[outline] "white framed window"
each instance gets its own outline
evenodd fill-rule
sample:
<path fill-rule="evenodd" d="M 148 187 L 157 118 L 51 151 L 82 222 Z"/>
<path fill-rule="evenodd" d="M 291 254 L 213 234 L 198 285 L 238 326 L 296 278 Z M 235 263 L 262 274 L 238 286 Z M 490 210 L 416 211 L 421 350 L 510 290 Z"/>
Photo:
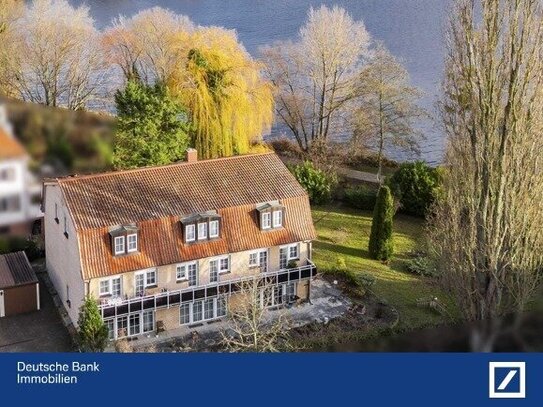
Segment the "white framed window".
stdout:
<path fill-rule="evenodd" d="M 99 296 L 106 296 L 111 295 L 113 296 L 120 297 L 122 292 L 121 279 L 119 276 L 114 278 L 104 279 L 99 281 Z"/>
<path fill-rule="evenodd" d="M 271 227 L 271 213 L 269 212 L 263 212 L 261 215 L 261 228 L 264 229 L 270 229 Z"/>
<path fill-rule="evenodd" d="M 181 325 L 190 324 L 190 303 L 184 303 L 180 305 L 180 323 Z"/>
<path fill-rule="evenodd" d="M 196 262 L 192 262 L 194 263 L 189 263 L 187 266 L 188 278 L 189 286 L 197 286 L 198 284 L 198 267 Z"/>
<path fill-rule="evenodd" d="M 157 284 L 157 273 L 156 269 L 145 272 L 147 273 L 146 274 L 146 286 L 153 286 Z"/>
<path fill-rule="evenodd" d="M 125 237 L 123 236 L 118 236 L 114 238 L 114 251 L 115 255 L 124 254 L 125 252 Z"/>
<path fill-rule="evenodd" d="M 187 265 L 185 264 L 178 264 L 176 267 L 176 281 L 183 281 L 187 280 Z"/>
<path fill-rule="evenodd" d="M 198 322 L 202 321 L 203 317 L 203 300 L 199 300 L 192 303 L 192 322 Z"/>
<path fill-rule="evenodd" d="M 130 314 L 129 317 L 129 336 L 132 336 L 137 335 L 141 333 L 141 316 L 138 312 L 137 314 Z"/>
<path fill-rule="evenodd" d="M 122 292 L 121 278 L 119 277 L 115 278 L 112 278 L 111 281 L 111 294 L 114 296 L 120 297 Z"/>
<path fill-rule="evenodd" d="M 295 244 L 288 247 L 288 259 L 291 260 L 295 260 L 299 259 L 299 244 Z"/>
<path fill-rule="evenodd" d="M 147 310 L 149 311 L 145 311 L 142 313 L 143 321 L 143 332 L 150 332 L 154 330 L 155 328 L 155 322 L 154 311 L 152 310 Z"/>
<path fill-rule="evenodd" d="M 290 260 L 299 260 L 300 256 L 299 255 L 299 244 L 297 243 L 292 245 L 284 246 L 280 247 L 280 269 L 282 270 L 287 268 Z"/>
<path fill-rule="evenodd" d="M 250 267 L 254 267 L 258 266 L 258 253 L 256 252 L 252 253 L 250 253 L 249 258 L 249 265 Z"/>
<path fill-rule="evenodd" d="M 273 211 L 273 228 L 283 227 L 282 226 L 283 218 L 283 214 L 282 210 L 275 210 L 277 211 Z"/>
<path fill-rule="evenodd" d="M 127 336 L 128 334 L 128 315 L 123 315 L 125 316 L 121 316 L 117 317 L 117 328 L 116 326 L 117 334 L 117 338 L 121 338 Z"/>
<path fill-rule="evenodd" d="M 111 293 L 111 287 L 110 280 L 108 279 L 106 280 L 101 280 L 99 284 L 99 295 L 101 296 L 110 295 Z"/>
<path fill-rule="evenodd" d="M 249 256 L 249 267 L 252 268 L 256 267 L 260 267 L 262 272 L 266 272 L 267 270 L 268 251 L 267 249 L 263 249 L 250 253 Z"/>
<path fill-rule="evenodd" d="M 211 238 L 215 238 L 219 237 L 219 221 L 217 220 L 213 220 L 209 222 L 209 237 Z"/>
<path fill-rule="evenodd" d="M 111 340 L 115 339 L 115 320 L 113 318 L 104 320 L 105 327 L 108 329 L 108 339 Z"/>
<path fill-rule="evenodd" d="M 208 298 L 204 300 L 197 300 L 192 302 L 188 302 L 180 304 L 179 313 L 180 325 L 186 325 L 203 321 L 207 321 L 223 317 L 227 315 L 227 297 L 224 295 L 212 298 Z"/>
<path fill-rule="evenodd" d="M 189 224 L 185 226 L 185 240 L 186 242 L 190 242 L 195 241 L 196 237 L 195 236 L 195 225 L 193 224 Z"/>
<path fill-rule="evenodd" d="M 215 316 L 215 299 L 213 298 L 207 298 L 204 302 L 204 319 L 207 320 L 213 319 Z"/>
<path fill-rule="evenodd" d="M 203 240 L 207 239 L 207 223 L 198 223 L 198 240 Z"/>
<path fill-rule="evenodd" d="M 209 273 L 209 277 L 210 283 L 217 282 L 218 282 L 218 278 L 219 262 L 218 260 L 210 260 Z"/>
<path fill-rule="evenodd" d="M 230 271 L 230 261 L 229 256 L 224 257 L 219 259 L 219 268 L 218 270 L 219 274 L 226 273 Z"/>
<path fill-rule="evenodd" d="M 138 238 L 137 234 L 131 234 L 127 235 L 127 252 L 129 253 L 134 252 L 138 250 Z"/>
<path fill-rule="evenodd" d="M 139 272 L 135 274 L 135 287 L 136 295 L 143 295 L 145 288 L 157 285 L 157 273 L 156 269 L 148 270 L 147 271 Z"/>

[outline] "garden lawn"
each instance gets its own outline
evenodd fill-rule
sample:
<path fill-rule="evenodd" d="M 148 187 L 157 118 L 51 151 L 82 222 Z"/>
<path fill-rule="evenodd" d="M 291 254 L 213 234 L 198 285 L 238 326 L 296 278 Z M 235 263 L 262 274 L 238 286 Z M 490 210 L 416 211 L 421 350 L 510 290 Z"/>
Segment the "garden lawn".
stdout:
<path fill-rule="evenodd" d="M 318 237 L 313 246 L 313 260 L 321 270 L 334 267 L 339 256 L 343 258 L 348 269 L 373 276 L 376 280 L 372 290 L 376 295 L 396 308 L 400 317 L 398 329 L 408 330 L 445 322 L 447 318 L 428 308 L 417 306 L 417 299 L 436 296 L 446 304 L 450 305 L 448 299 L 432 279 L 404 272 L 409 252 L 420 248 L 423 231 L 423 220 L 405 215 L 396 215 L 394 219 L 393 236 L 395 253 L 389 265 L 370 259 L 368 251 L 368 243 L 372 219 L 371 212 L 332 206 L 325 207 L 313 207 L 312 214 Z"/>

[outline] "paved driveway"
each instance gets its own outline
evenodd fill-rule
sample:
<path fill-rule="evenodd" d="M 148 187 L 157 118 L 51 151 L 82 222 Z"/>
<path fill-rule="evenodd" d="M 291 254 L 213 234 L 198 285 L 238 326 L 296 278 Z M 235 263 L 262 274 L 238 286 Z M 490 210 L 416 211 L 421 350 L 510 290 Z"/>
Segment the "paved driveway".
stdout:
<path fill-rule="evenodd" d="M 71 339 L 66 328 L 65 328 L 55 307 L 52 299 L 41 280 L 39 273 L 40 283 L 40 288 L 41 310 L 30 313 L 0 318 L 0 352 L 68 352 L 72 350 Z"/>

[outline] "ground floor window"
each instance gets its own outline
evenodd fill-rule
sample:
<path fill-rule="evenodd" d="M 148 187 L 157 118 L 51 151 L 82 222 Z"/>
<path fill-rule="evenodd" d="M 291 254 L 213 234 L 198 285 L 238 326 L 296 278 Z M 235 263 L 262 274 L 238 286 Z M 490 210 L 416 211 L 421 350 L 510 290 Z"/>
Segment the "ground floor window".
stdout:
<path fill-rule="evenodd" d="M 109 319 L 104 321 L 106 328 L 107 326 L 108 332 L 108 338 L 109 340 L 113 340 L 115 337 L 115 320 L 113 319 Z"/>
<path fill-rule="evenodd" d="M 265 308 L 276 306 L 293 302 L 295 302 L 296 282 L 289 283 L 276 285 L 270 287 L 266 287 L 260 291 L 260 305 Z"/>
<path fill-rule="evenodd" d="M 134 336 L 149 332 L 154 331 L 155 327 L 155 314 L 154 310 L 148 310 L 142 312 L 134 313 L 104 320 L 104 322 L 108 330 L 108 338 L 111 340 L 117 339 L 129 336 Z"/>
<path fill-rule="evenodd" d="M 141 318 L 140 314 L 131 314 L 129 317 L 129 335 L 132 336 L 139 334 L 141 329 L 141 322 L 140 324 L 141 319 L 139 318 Z"/>
<path fill-rule="evenodd" d="M 218 296 L 220 297 L 209 298 L 202 300 L 196 300 L 198 301 L 184 303 L 180 305 L 180 324 L 185 325 L 211 320 L 226 316 L 227 312 L 227 300 L 226 296 Z"/>
<path fill-rule="evenodd" d="M 150 310 L 152 311 L 145 311 L 142 313 L 143 317 L 143 332 L 149 332 L 154 331 L 155 327 L 155 316 L 154 311 Z"/>

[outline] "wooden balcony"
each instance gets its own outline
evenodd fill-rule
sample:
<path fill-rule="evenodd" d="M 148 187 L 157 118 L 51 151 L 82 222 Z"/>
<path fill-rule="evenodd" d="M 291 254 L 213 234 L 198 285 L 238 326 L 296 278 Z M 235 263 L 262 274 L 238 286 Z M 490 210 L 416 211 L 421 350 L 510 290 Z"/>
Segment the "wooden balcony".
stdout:
<path fill-rule="evenodd" d="M 248 281 L 265 279 L 271 284 L 281 284 L 308 279 L 314 277 L 317 273 L 317 269 L 314 263 L 308 260 L 308 264 L 300 267 L 284 270 L 267 272 L 231 280 L 177 290 L 160 292 L 155 294 L 126 299 L 118 299 L 113 302 L 98 305 L 103 319 L 145 310 L 167 308 L 178 305 L 182 303 L 215 296 L 234 293 L 240 289 L 240 283 Z"/>

